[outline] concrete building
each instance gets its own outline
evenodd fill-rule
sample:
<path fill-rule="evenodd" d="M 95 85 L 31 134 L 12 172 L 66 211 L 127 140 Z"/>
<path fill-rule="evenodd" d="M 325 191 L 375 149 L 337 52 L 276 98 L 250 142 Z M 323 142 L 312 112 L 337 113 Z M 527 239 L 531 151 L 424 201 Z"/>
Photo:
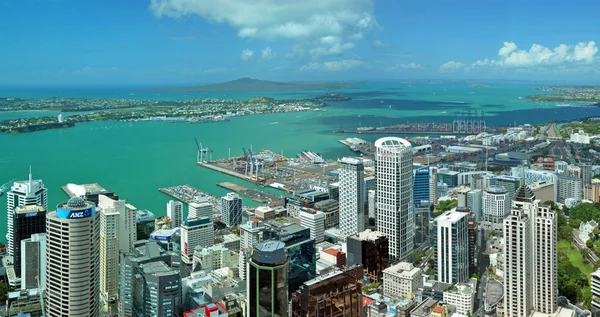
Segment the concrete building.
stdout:
<path fill-rule="evenodd" d="M 275 217 L 275 210 L 272 208 L 268 206 L 260 206 L 255 209 L 254 213 L 256 217 L 257 218 L 261 220 L 267 220 L 274 219 Z"/>
<path fill-rule="evenodd" d="M 466 197 L 467 201 L 466 208 L 469 209 L 474 216 L 474 219 L 477 223 L 480 222 L 483 217 L 482 212 L 482 201 L 483 191 L 480 189 L 473 189 L 468 192 Z"/>
<path fill-rule="evenodd" d="M 533 192 L 537 199 L 538 199 L 542 202 L 551 201 L 556 201 L 556 194 L 557 184 L 549 183 L 541 181 L 543 182 L 535 182 L 528 185 Z"/>
<path fill-rule="evenodd" d="M 468 283 L 459 283 L 443 292 L 443 300 L 445 303 L 456 307 L 456 314 L 467 315 L 470 313 L 474 312 L 474 307 L 477 290 L 476 287 L 477 281 L 473 279 Z M 520 315 L 510 315 L 513 316 L 522 316 Z"/>
<path fill-rule="evenodd" d="M 118 223 L 119 230 L 117 231 L 118 239 L 118 249 L 123 252 L 128 252 L 137 240 L 137 223 L 136 219 L 137 215 L 137 209 L 131 205 L 127 204 L 125 200 L 120 200 L 114 195 L 107 195 L 99 194 L 97 197 L 99 208 L 106 211 L 106 213 L 113 213 L 115 212 L 119 214 Z"/>
<path fill-rule="evenodd" d="M 395 137 L 386 137 L 375 141 L 376 153 L 377 199 L 377 214 L 376 225 L 378 230 L 389 238 L 389 255 L 392 260 L 400 259 L 414 248 L 415 223 L 412 188 L 413 184 L 412 157 L 411 144 L 407 140 Z"/>
<path fill-rule="evenodd" d="M 56 210 L 47 214 L 47 266 L 46 285 L 47 289 L 46 302 L 46 316 L 52 317 L 75 316 L 99 316 L 100 286 L 100 216 L 94 204 L 79 197 L 72 197 L 68 202 L 57 205 Z"/>
<path fill-rule="evenodd" d="M 592 165 L 590 164 L 583 164 L 579 165 L 581 172 L 582 185 L 585 186 L 592 183 L 593 172 L 592 171 Z"/>
<path fill-rule="evenodd" d="M 324 242 L 325 220 L 325 214 L 319 211 L 312 209 L 307 208 L 300 211 L 299 215 L 301 227 L 302 226 L 310 229 L 310 235 L 311 239 L 314 239 L 316 243 Z"/>
<path fill-rule="evenodd" d="M 263 222 L 256 219 L 252 219 L 244 224 L 240 225 L 241 249 L 253 248 L 257 243 L 262 242 L 263 238 L 263 234 L 266 229 Z"/>
<path fill-rule="evenodd" d="M 339 163 L 339 171 L 340 189 L 339 196 L 340 232 L 344 237 L 355 234 L 364 230 L 364 166 L 361 159 L 351 158 L 343 158 Z"/>
<path fill-rule="evenodd" d="M 193 258 L 193 266 L 192 271 L 202 270 L 208 272 L 222 268 L 232 266 L 231 259 L 231 251 L 228 249 L 220 245 L 214 245 L 216 246 L 206 247 L 201 249 L 196 247 Z"/>
<path fill-rule="evenodd" d="M 591 306 L 597 310 L 600 310 L 600 269 L 597 270 L 591 274 L 591 283 L 592 301 Z"/>
<path fill-rule="evenodd" d="M 587 185 L 584 188 L 584 199 L 596 203 L 600 202 L 600 184 L 598 183 L 595 183 Z"/>
<path fill-rule="evenodd" d="M 422 287 L 423 283 L 422 271 L 419 267 L 414 267 L 412 263 L 406 262 L 402 262 L 385 269 L 383 272 L 383 291 L 385 296 L 396 298 L 401 298 L 413 293 L 413 292 Z"/>
<path fill-rule="evenodd" d="M 198 198 L 195 201 L 188 204 L 188 217 L 186 217 L 190 219 L 199 218 L 205 217 L 212 218 L 214 214 L 213 205 L 208 201 L 207 197 L 202 196 Z"/>
<path fill-rule="evenodd" d="M 153 262 L 163 262 L 175 270 L 179 270 L 181 263 L 181 255 L 177 253 L 166 251 L 160 247 L 156 241 L 151 241 L 144 240 L 136 242 L 130 252 L 121 253 L 120 260 L 119 289 L 119 299 L 118 303 L 119 311 L 119 317 L 125 317 L 140 316 L 139 308 L 139 304 L 145 294 L 134 293 L 134 284 L 138 283 L 135 290 L 143 291 L 139 284 L 140 278 L 143 273 L 140 269 L 141 265 Z M 136 307 L 134 312 L 134 301 L 137 301 Z"/>
<path fill-rule="evenodd" d="M 325 215 L 325 230 L 335 227 L 339 226 L 339 204 L 337 200 L 332 199 L 329 199 L 317 202 L 316 202 L 313 207 L 316 210 L 323 212 Z"/>
<path fill-rule="evenodd" d="M 103 304 L 107 305 L 116 301 L 118 293 L 119 258 L 119 231 L 120 233 L 119 223 L 120 213 L 113 208 L 109 209 L 105 209 L 99 208 L 100 216 L 100 295 L 102 296 Z"/>
<path fill-rule="evenodd" d="M 319 251 L 320 256 L 320 260 L 323 260 L 336 265 L 339 268 L 344 268 L 347 266 L 347 262 L 346 255 L 345 253 L 338 249 L 333 248 L 330 248 Z"/>
<path fill-rule="evenodd" d="M 509 194 L 506 190 L 501 187 L 489 187 L 482 193 L 482 207 L 483 221 L 492 224 L 502 224 L 503 219 L 509 214 L 510 210 L 510 199 Z"/>
<path fill-rule="evenodd" d="M 171 200 L 170 199 L 168 203 L 167 201 L 167 215 L 171 220 L 173 224 L 173 227 L 179 227 L 182 225 L 184 217 L 183 214 L 183 203 L 179 201 Z"/>
<path fill-rule="evenodd" d="M 376 190 L 369 190 L 368 193 L 367 197 L 368 203 L 368 216 L 369 218 L 376 219 Z"/>
<path fill-rule="evenodd" d="M 20 181 L 14 182 L 9 192 L 6 193 L 7 199 L 7 233 L 6 237 L 7 243 L 7 254 L 14 257 L 16 243 L 20 243 L 20 240 L 16 240 L 14 236 L 14 231 L 13 218 L 14 211 L 17 206 L 34 205 L 43 206 L 47 211 L 48 207 L 48 203 L 47 190 L 44 186 L 42 180 L 33 180 L 30 169 L 29 178 L 27 181 Z"/>
<path fill-rule="evenodd" d="M 570 142 L 582 144 L 590 144 L 590 135 L 582 130 L 580 130 L 576 133 L 572 133 L 570 136 Z"/>
<path fill-rule="evenodd" d="M 548 314 L 553 314 L 557 309 L 558 294 L 557 283 L 557 249 L 556 234 L 557 226 L 554 212 L 547 206 L 540 206 L 540 201 L 535 199 L 532 191 L 524 185 L 519 190 L 510 215 L 504 221 L 504 234 L 505 244 L 504 255 L 505 259 L 504 268 L 504 304 L 506 315 L 513 316 L 529 316 L 532 311 Z"/>
<path fill-rule="evenodd" d="M 333 316 L 362 317 L 363 307 L 362 284 L 362 268 L 359 266 L 341 271 L 337 271 L 329 273 L 306 282 L 290 297 L 290 317 Z"/>
<path fill-rule="evenodd" d="M 435 273 L 438 282 L 450 284 L 466 282 L 469 278 L 469 244 L 468 229 L 469 214 L 464 212 L 452 211 L 448 211 L 434 219 L 434 239 Z"/>
<path fill-rule="evenodd" d="M 389 252 L 389 240 L 383 233 L 367 229 L 359 234 L 348 237 L 346 242 L 347 244 L 347 266 L 362 265 L 366 277 L 375 282 L 380 281 L 383 276 L 383 270 L 388 267 L 390 261 Z"/>
<path fill-rule="evenodd" d="M 44 290 L 46 289 L 46 236 L 45 232 L 40 234 L 34 234 L 28 239 L 21 240 L 21 260 L 22 262 L 20 275 L 21 279 L 21 289 L 23 290 L 40 288 Z"/>
<path fill-rule="evenodd" d="M 581 201 L 583 194 L 582 179 L 576 176 L 567 174 L 568 173 L 561 173 L 558 178 L 558 189 L 557 202 L 564 203 L 566 198 L 572 198 L 577 201 Z"/>
<path fill-rule="evenodd" d="M 163 262 L 158 261 L 156 262 L 151 262 L 140 265 L 134 277 L 133 284 L 133 306 L 134 316 L 145 317 L 166 317 L 177 316 L 181 303 L 181 279 L 178 272 Z"/>
<path fill-rule="evenodd" d="M 567 162 L 563 161 L 555 161 L 555 171 L 560 174 L 561 173 L 566 173 L 568 169 L 569 164 Z"/>
<path fill-rule="evenodd" d="M 189 264 L 193 264 L 193 256 L 194 250 L 198 247 L 203 248 L 212 246 L 214 243 L 214 227 L 210 218 L 197 218 L 193 219 L 186 219 L 182 225 L 181 230 L 181 259 L 183 263 Z"/>
<path fill-rule="evenodd" d="M 247 291 L 248 295 L 247 306 L 247 316 L 252 317 L 266 316 L 279 317 L 288 317 L 288 261 L 284 243 L 280 241 L 275 241 L 271 240 L 259 243 L 255 246 L 251 257 L 248 262 Z"/>
<path fill-rule="evenodd" d="M 21 259 L 21 241 L 28 239 L 34 234 L 46 233 L 46 210 L 43 206 L 35 205 L 17 206 L 13 212 L 13 226 L 12 231 L 14 255 L 13 258 L 13 268 L 17 277 L 21 277 L 21 272 L 22 266 L 27 264 Z"/>
<path fill-rule="evenodd" d="M 238 226 L 242 223 L 242 200 L 238 194 L 232 193 L 228 193 L 227 195 L 221 198 L 221 206 L 222 222 L 229 227 L 233 227 Z"/>

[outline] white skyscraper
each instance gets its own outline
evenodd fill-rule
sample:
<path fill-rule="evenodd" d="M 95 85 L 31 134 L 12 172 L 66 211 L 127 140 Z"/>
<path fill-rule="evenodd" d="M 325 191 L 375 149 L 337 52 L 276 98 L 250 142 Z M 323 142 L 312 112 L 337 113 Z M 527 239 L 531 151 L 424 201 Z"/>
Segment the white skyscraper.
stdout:
<path fill-rule="evenodd" d="M 20 181 L 14 182 L 10 190 L 7 194 L 7 233 L 6 237 L 7 241 L 7 251 L 8 255 L 14 256 L 15 242 L 13 238 L 14 233 L 13 220 L 14 209 L 18 206 L 27 205 L 38 205 L 42 206 L 48 210 L 48 205 L 47 190 L 41 180 L 33 180 L 32 178 L 31 169 L 30 168 L 29 179 L 25 181 Z"/>
<path fill-rule="evenodd" d="M 167 204 L 167 215 L 171 220 L 173 223 L 173 227 L 181 227 L 184 218 L 183 215 L 183 203 L 182 203 L 178 201 L 170 200 Z"/>
<path fill-rule="evenodd" d="M 341 235 L 344 237 L 364 231 L 364 165 L 362 159 L 350 158 L 343 158 L 339 163 L 339 178 L 340 182 L 339 197 L 339 210 L 340 220 L 339 226 Z"/>
<path fill-rule="evenodd" d="M 557 278 L 556 221 L 554 212 L 547 206 L 540 206 L 540 201 L 535 199 L 532 191 L 527 187 L 521 187 L 517 193 L 510 215 L 504 219 L 505 258 L 504 277 L 504 297 L 505 315 L 510 316 L 529 316 L 533 310 L 550 315 L 557 311 L 558 289 Z"/>
<path fill-rule="evenodd" d="M 213 206 L 206 197 L 199 197 L 196 201 L 188 204 L 188 218 L 192 219 L 193 218 L 200 218 L 204 217 L 213 218 Z"/>
<path fill-rule="evenodd" d="M 469 255 L 468 249 L 469 245 L 468 232 L 468 222 L 469 214 L 465 212 L 448 211 L 434 219 L 434 239 L 435 270 L 438 282 L 450 284 L 466 282 L 469 278 Z"/>
<path fill-rule="evenodd" d="M 119 223 L 120 213 L 114 208 L 98 208 L 100 215 L 100 291 L 104 303 L 107 304 L 112 301 L 116 300 L 118 292 L 119 270 L 119 231 L 120 233 Z"/>
<path fill-rule="evenodd" d="M 183 263 L 192 264 L 194 252 L 197 247 L 203 248 L 213 246 L 214 242 L 214 227 L 210 218 L 203 218 L 187 219 L 181 227 L 181 258 Z"/>
<path fill-rule="evenodd" d="M 67 203 L 63 203 L 57 206 L 56 210 L 47 214 L 47 234 L 46 263 L 47 267 L 46 282 L 47 293 L 46 300 L 46 316 L 51 317 L 76 316 L 87 317 L 94 317 L 99 316 L 100 286 L 100 226 L 99 215 L 94 204 L 79 197 L 72 197 Z"/>
<path fill-rule="evenodd" d="M 502 224 L 503 219 L 509 214 L 510 210 L 510 196 L 508 192 L 501 187 L 489 187 L 482 193 L 482 211 L 483 221 L 493 224 Z"/>
<path fill-rule="evenodd" d="M 45 232 L 40 234 L 33 234 L 30 239 L 21 240 L 21 257 L 23 265 L 21 265 L 21 290 L 40 288 L 45 290 L 46 276 L 46 236 Z"/>
<path fill-rule="evenodd" d="M 414 218 L 412 185 L 413 187 L 412 153 L 411 144 L 407 140 L 395 137 L 386 137 L 375 141 L 376 153 L 376 164 L 377 192 L 376 197 L 377 229 L 389 238 L 389 255 L 391 260 L 399 259 L 414 248 L 415 219 Z"/>
<path fill-rule="evenodd" d="M 240 249 L 243 250 L 249 248 L 253 248 L 256 243 L 262 242 L 263 238 L 263 233 L 265 229 L 264 223 L 260 221 L 255 221 L 251 220 L 244 224 L 240 225 Z"/>
<path fill-rule="evenodd" d="M 243 213 L 242 204 L 242 199 L 237 194 L 233 193 L 228 193 L 227 195 L 221 198 L 221 204 L 222 222 L 229 227 L 239 226 L 242 222 L 242 211 Z"/>
<path fill-rule="evenodd" d="M 118 242 L 119 250 L 123 252 L 129 252 L 132 246 L 137 240 L 136 210 L 133 206 L 126 204 L 126 200 L 116 200 L 104 195 L 98 195 L 98 207 L 107 211 L 107 213 L 117 212 L 119 214 L 118 233 Z"/>
<path fill-rule="evenodd" d="M 323 212 L 310 209 L 301 210 L 299 215 L 301 227 L 302 226 L 310 229 L 310 236 L 312 240 L 313 238 L 317 244 L 324 241 L 325 214 Z"/>

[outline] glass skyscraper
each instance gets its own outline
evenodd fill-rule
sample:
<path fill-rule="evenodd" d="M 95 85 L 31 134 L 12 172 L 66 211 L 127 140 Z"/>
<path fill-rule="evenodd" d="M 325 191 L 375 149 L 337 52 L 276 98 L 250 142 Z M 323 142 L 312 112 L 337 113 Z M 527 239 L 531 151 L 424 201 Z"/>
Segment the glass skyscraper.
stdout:
<path fill-rule="evenodd" d="M 248 315 L 251 317 L 267 316 L 280 317 L 288 316 L 288 262 L 284 242 L 274 240 L 270 240 L 257 244 L 254 249 L 248 264 L 247 289 L 248 297 Z"/>
<path fill-rule="evenodd" d="M 415 217 L 416 235 L 416 243 L 420 244 L 428 242 L 429 233 L 430 231 L 429 227 L 430 219 L 430 166 L 413 165 L 413 200 Z"/>

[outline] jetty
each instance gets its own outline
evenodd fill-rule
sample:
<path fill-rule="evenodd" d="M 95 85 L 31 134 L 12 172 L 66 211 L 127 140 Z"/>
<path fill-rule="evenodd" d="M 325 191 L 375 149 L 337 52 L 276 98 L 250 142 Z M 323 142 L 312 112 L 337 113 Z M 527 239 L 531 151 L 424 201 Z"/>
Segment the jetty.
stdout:
<path fill-rule="evenodd" d="M 180 185 L 169 187 L 159 188 L 159 191 L 167 195 L 184 203 L 188 204 L 195 201 L 200 197 L 206 197 L 209 202 L 213 205 L 213 212 L 216 214 L 221 212 L 221 208 L 219 198 L 212 195 L 190 185 L 184 184 L 186 185 Z"/>
<path fill-rule="evenodd" d="M 217 185 L 242 195 L 250 198 L 256 202 L 263 203 L 269 203 L 277 205 L 283 204 L 283 198 L 277 196 L 273 194 L 263 192 L 259 190 L 247 188 L 243 186 L 229 182 L 221 182 L 216 184 Z"/>

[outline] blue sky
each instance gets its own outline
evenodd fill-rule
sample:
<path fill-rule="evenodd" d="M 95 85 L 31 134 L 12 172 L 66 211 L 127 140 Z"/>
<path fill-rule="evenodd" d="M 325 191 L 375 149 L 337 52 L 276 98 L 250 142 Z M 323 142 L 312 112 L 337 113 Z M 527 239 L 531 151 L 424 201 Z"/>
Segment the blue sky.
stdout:
<path fill-rule="evenodd" d="M 0 6 L 0 84 L 43 85 L 99 84 L 184 85 L 221 81 L 244 77 L 278 80 L 447 79 L 496 79 L 596 81 L 600 76 L 600 57 L 596 43 L 600 34 L 597 14 L 600 10 L 600 0 L 579 0 L 576 5 L 557 0 L 507 1 L 476 1 L 326 0 L 283 1 L 279 0 L 109 0 L 5 0 Z"/>

